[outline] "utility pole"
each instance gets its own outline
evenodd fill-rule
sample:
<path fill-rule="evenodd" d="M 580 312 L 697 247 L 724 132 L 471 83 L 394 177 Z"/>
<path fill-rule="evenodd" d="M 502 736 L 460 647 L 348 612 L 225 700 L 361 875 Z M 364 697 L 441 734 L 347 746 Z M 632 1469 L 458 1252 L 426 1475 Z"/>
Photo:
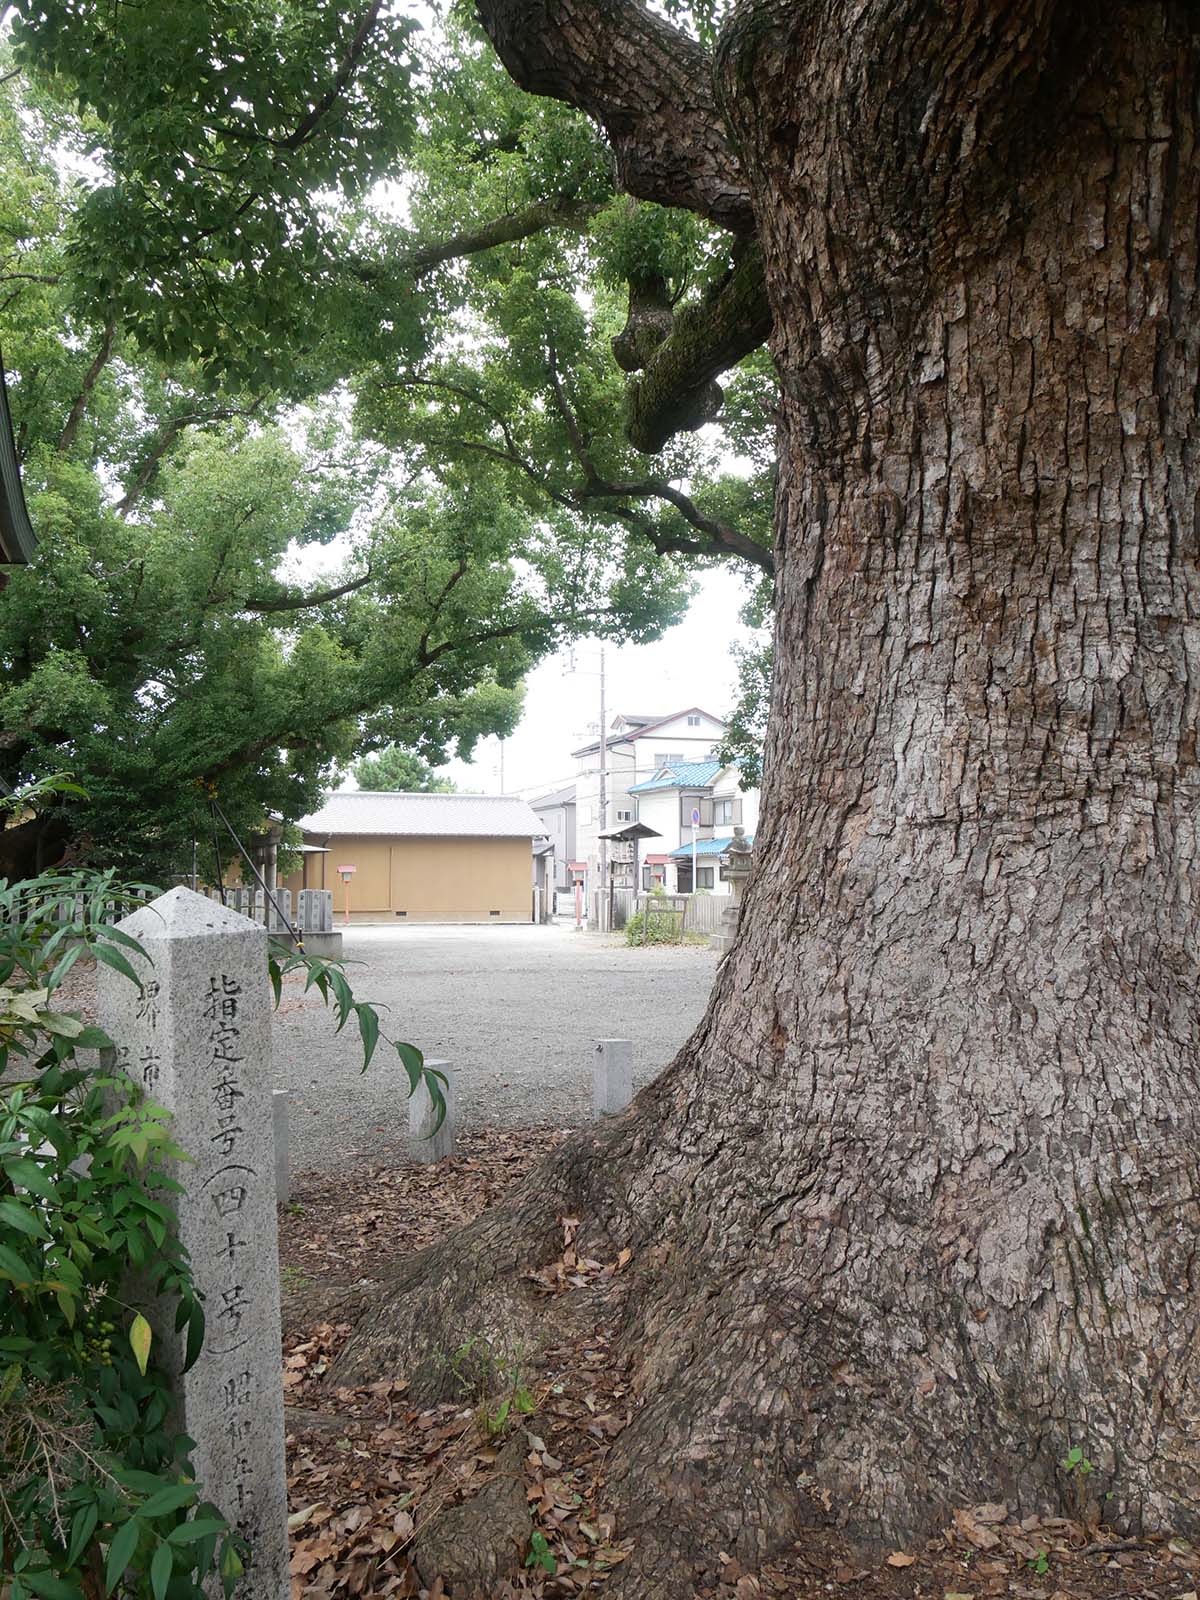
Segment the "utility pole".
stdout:
<path fill-rule="evenodd" d="M 607 761 L 605 651 L 602 643 L 600 649 L 600 746 L 599 769 L 599 827 L 600 831 L 598 856 L 599 862 L 598 928 L 602 932 L 607 931 L 608 873 L 608 840 L 602 835 L 607 826 Z"/>

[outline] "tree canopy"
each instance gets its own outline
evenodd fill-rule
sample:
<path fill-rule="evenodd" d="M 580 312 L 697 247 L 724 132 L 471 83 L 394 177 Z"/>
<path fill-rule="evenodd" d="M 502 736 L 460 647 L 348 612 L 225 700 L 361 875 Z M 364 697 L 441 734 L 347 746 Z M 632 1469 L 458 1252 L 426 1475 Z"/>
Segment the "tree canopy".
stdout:
<path fill-rule="evenodd" d="M 456 786 L 450 779 L 438 775 L 432 767 L 410 751 L 392 744 L 373 756 L 367 757 L 358 762 L 353 769 L 356 781 L 363 790 L 439 793 L 455 793 Z"/>
<path fill-rule="evenodd" d="M 730 383 L 724 427 L 680 437 L 649 467 L 628 439 L 623 380 L 609 346 L 641 338 L 622 303 L 630 281 L 654 280 L 670 301 L 700 303 L 729 270 L 718 232 L 615 193 L 608 154 L 586 117 L 518 91 L 476 31 L 458 18 L 426 35 L 370 6 L 354 24 L 312 2 L 289 6 L 281 29 L 257 3 L 181 6 L 179 29 L 94 6 L 19 6 L 11 47 L 20 71 L 0 88 L 0 327 L 29 498 L 43 542 L 37 562 L 0 598 L 0 777 L 10 784 L 56 769 L 89 774 L 90 799 L 58 822 L 100 858 L 167 871 L 206 833 L 208 784 L 243 829 L 269 811 L 299 816 L 351 759 L 394 742 L 435 764 L 515 725 L 521 676 L 560 641 L 582 634 L 654 638 L 686 605 L 689 567 L 732 558 L 752 577 L 768 566 L 770 375 L 756 358 Z M 9 866 L 28 838 L 9 829 Z"/>

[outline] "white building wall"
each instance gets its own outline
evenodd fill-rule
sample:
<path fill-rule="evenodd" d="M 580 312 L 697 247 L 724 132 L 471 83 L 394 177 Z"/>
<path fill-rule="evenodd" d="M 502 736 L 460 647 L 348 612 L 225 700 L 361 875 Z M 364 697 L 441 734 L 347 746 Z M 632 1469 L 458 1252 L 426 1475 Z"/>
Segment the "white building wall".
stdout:
<path fill-rule="evenodd" d="M 694 760 L 704 760 L 724 735 L 726 724 L 704 712 L 683 712 L 645 730 L 639 730 L 633 737 L 639 751 L 639 766 L 649 764 L 649 772 L 662 763 L 656 759 L 657 755 Z"/>
<path fill-rule="evenodd" d="M 576 776 L 576 858 L 589 862 L 589 878 L 594 878 L 598 863 L 599 801 L 600 789 L 599 750 L 578 758 L 579 766 Z M 638 781 L 634 776 L 634 753 L 628 745 L 608 749 L 607 761 L 608 827 L 615 826 L 617 809 L 633 810 L 634 804 L 627 791 L 630 784 Z"/>
<path fill-rule="evenodd" d="M 742 811 L 740 824 L 748 835 L 754 835 L 757 830 L 759 814 L 760 792 L 757 788 L 743 791 L 740 786 L 740 770 L 736 765 L 731 764 L 718 773 L 712 784 L 713 801 L 724 799 L 741 799 Z M 714 833 L 718 838 L 732 834 L 733 823 L 714 822 Z"/>
<path fill-rule="evenodd" d="M 618 826 L 618 812 L 630 812 L 630 818 L 640 814 L 639 797 L 629 795 L 629 788 L 650 778 L 662 763 L 660 755 L 692 762 L 707 760 L 725 731 L 725 723 L 703 712 L 685 711 L 664 721 L 648 732 L 631 730 L 608 748 L 607 827 Z M 599 749 L 593 750 L 577 758 L 576 786 L 576 859 L 587 860 L 589 887 L 598 888 Z M 652 853 L 665 853 L 680 843 L 678 820 L 678 791 L 665 791 L 676 811 L 671 843 L 654 849 Z M 625 726 L 618 716 L 608 730 L 610 739 Z M 639 846 L 639 860 L 644 856 L 649 846 Z M 689 723 L 689 717 L 700 719 Z"/>
<path fill-rule="evenodd" d="M 661 834 L 662 838 L 643 840 L 640 847 L 642 854 L 667 854 L 683 842 L 679 821 L 679 791 L 673 789 L 643 794 L 636 797 L 638 804 L 638 820 L 655 829 Z"/>

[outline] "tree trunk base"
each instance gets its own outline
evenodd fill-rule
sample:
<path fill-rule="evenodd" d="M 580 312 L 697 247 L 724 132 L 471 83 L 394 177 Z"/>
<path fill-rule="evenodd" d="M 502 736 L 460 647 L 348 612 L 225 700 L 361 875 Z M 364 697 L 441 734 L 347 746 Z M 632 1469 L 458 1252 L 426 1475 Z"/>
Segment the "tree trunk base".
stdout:
<path fill-rule="evenodd" d="M 340 1384 L 404 1377 L 422 1401 L 451 1397 L 473 1365 L 535 1373 L 544 1349 L 567 1338 L 604 1333 L 631 1363 L 634 1418 L 612 1444 L 606 1472 L 608 1504 L 635 1553 L 611 1578 L 606 1592 L 633 1600 L 685 1600 L 724 1551 L 752 1573 L 829 1516 L 857 1548 L 877 1554 L 936 1533 L 956 1505 L 1003 1500 L 1016 1516 L 1073 1514 L 1080 1484 L 1062 1464 L 1074 1443 L 1095 1463 L 1089 1485 L 1113 1527 L 1191 1530 L 1196 1524 L 1196 1459 L 1159 1399 L 1148 1402 L 1101 1341 L 1091 1348 L 1061 1280 L 1070 1251 L 1061 1208 L 1028 1188 L 960 1221 L 956 1236 L 937 1234 L 938 1212 L 900 1222 L 882 1214 L 875 1241 L 831 1238 L 832 1195 L 815 1198 L 798 1178 L 763 1212 L 762 1164 L 775 1161 L 765 1135 L 731 1155 L 690 1145 L 687 1053 L 620 1120 L 565 1144 L 512 1197 L 455 1236 L 415 1258 L 361 1322 L 332 1374 Z M 953 1273 L 966 1255 L 987 1262 L 1006 1238 L 989 1294 L 952 1298 Z M 1027 1253 L 1031 1206 L 1040 1209 L 1045 1250 Z M 814 1216 L 826 1218 L 818 1245 L 806 1241 Z M 709 1189 L 704 1174 L 720 1163 L 724 1175 Z"/>

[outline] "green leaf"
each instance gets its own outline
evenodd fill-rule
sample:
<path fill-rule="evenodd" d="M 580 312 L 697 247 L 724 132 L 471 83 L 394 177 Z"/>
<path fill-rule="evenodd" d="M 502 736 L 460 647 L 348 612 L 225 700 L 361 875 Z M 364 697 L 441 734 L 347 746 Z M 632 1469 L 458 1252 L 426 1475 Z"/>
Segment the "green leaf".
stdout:
<path fill-rule="evenodd" d="M 74 1039 L 74 1046 L 76 1050 L 100 1050 L 113 1048 L 112 1040 L 104 1030 L 95 1026 L 88 1026 Z"/>
<path fill-rule="evenodd" d="M 142 956 L 149 962 L 150 958 L 137 939 L 110 923 L 106 921 L 103 931 L 106 940 L 111 940 L 129 949 Z"/>
<path fill-rule="evenodd" d="M 140 989 L 141 981 L 136 972 L 126 957 L 112 945 L 97 941 L 91 947 L 92 953 L 96 959 L 126 977 Z"/>
<path fill-rule="evenodd" d="M 42 1198 L 51 1199 L 56 1197 L 57 1190 L 39 1163 L 26 1157 L 13 1160 L 6 1160 L 3 1164 L 5 1172 L 12 1183 Z"/>
<path fill-rule="evenodd" d="M 235 1585 L 244 1572 L 244 1565 L 233 1539 L 226 1539 L 223 1545 L 219 1569 L 226 1597 L 231 1594 Z"/>
<path fill-rule="evenodd" d="M 129 1339 L 140 1373 L 145 1376 L 153 1337 L 151 1326 L 142 1314 L 138 1313 L 135 1317 L 129 1331 Z"/>
<path fill-rule="evenodd" d="M 51 1571 L 27 1569 L 22 1574 L 24 1583 L 36 1594 L 42 1596 L 46 1600 L 80 1600 L 81 1591 L 78 1585 L 67 1581 Z"/>
<path fill-rule="evenodd" d="M 149 1497 L 138 1509 L 139 1518 L 147 1519 L 163 1515 L 194 1503 L 199 1491 L 195 1483 L 169 1484 Z"/>
<path fill-rule="evenodd" d="M 105 1566 L 105 1594 L 110 1595 L 122 1577 L 135 1552 L 143 1528 L 135 1518 L 131 1518 L 119 1527 L 109 1546 Z"/>
<path fill-rule="evenodd" d="M 60 958 L 46 980 L 46 986 L 48 990 L 52 990 L 59 986 L 83 952 L 83 943 L 75 943 Z"/>
<path fill-rule="evenodd" d="M 155 1600 L 165 1600 L 166 1590 L 172 1574 L 174 1562 L 172 1547 L 164 1541 L 158 1545 L 151 1562 L 150 1573 L 151 1587 Z"/>
<path fill-rule="evenodd" d="M 148 1496 L 158 1492 L 163 1486 L 163 1478 L 155 1473 L 118 1465 L 114 1469 L 114 1474 L 122 1484 L 139 1494 Z"/>
<path fill-rule="evenodd" d="M 0 1277 L 7 1277 L 18 1283 L 33 1283 L 39 1280 L 40 1274 L 37 1268 L 32 1267 L 8 1245 L 0 1243 Z"/>
<path fill-rule="evenodd" d="M 67 1554 L 67 1566 L 75 1566 L 92 1537 L 98 1522 L 98 1508 L 94 1501 L 83 1506 L 76 1512 L 71 1525 Z"/>
<path fill-rule="evenodd" d="M 187 1322 L 187 1333 L 183 1371 L 188 1371 L 199 1357 L 205 1337 L 205 1316 L 202 1305 L 196 1300 L 189 1311 Z"/>
<path fill-rule="evenodd" d="M 380 1026 L 378 1014 L 370 1004 L 365 1002 L 358 1002 L 355 1006 L 364 1054 L 362 1070 L 367 1070 L 377 1045 L 380 1033 Z"/>
<path fill-rule="evenodd" d="M 47 1011 L 39 1013 L 38 1023 L 44 1032 L 74 1040 L 84 1031 L 85 1024 L 79 1017 L 69 1014 Z"/>
<path fill-rule="evenodd" d="M 197 1518 L 177 1526 L 168 1536 L 168 1541 L 174 1545 L 179 1546 L 195 1542 L 212 1534 L 227 1532 L 228 1525 L 223 1519 L 207 1518 Z"/>
<path fill-rule="evenodd" d="M 410 1081 L 410 1093 L 415 1091 L 421 1079 L 424 1062 L 423 1054 L 417 1047 L 402 1041 L 397 1041 L 394 1046 L 407 1073 Z"/>
<path fill-rule="evenodd" d="M 13 1198 L 6 1197 L 0 1200 L 0 1228 L 12 1228 L 33 1238 L 47 1240 L 50 1236 L 38 1213 L 23 1206 Z"/>

